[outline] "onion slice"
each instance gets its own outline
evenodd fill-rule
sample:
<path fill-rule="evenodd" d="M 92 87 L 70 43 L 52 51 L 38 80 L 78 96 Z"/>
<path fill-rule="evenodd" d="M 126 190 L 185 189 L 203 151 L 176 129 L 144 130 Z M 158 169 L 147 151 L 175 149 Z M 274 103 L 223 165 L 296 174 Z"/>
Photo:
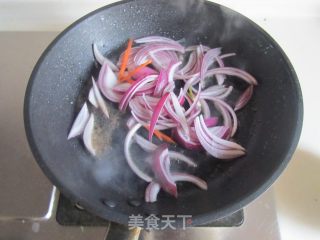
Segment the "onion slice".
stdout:
<path fill-rule="evenodd" d="M 125 139 L 124 146 L 124 151 L 127 162 L 130 167 L 135 174 L 142 179 L 148 182 L 152 182 L 152 178 L 147 174 L 140 170 L 133 160 L 130 152 L 130 148 L 132 143 L 133 137 L 138 130 L 141 126 L 141 125 L 142 124 L 138 123 L 132 127 L 128 133 Z"/>
<path fill-rule="evenodd" d="M 156 150 L 157 149 L 157 145 L 148 140 L 137 134 L 135 134 L 135 139 L 137 143 L 144 151 L 148 152 L 152 152 Z"/>
<path fill-rule="evenodd" d="M 210 98 L 218 96 L 223 94 L 228 90 L 225 86 L 221 85 L 215 85 L 210 87 L 209 87 L 203 90 L 202 89 L 201 97 L 204 98 L 210 99 Z"/>
<path fill-rule="evenodd" d="M 204 132 L 211 138 L 212 138 L 212 140 L 221 145 L 223 145 L 230 148 L 231 149 L 236 149 L 244 151 L 246 150 L 240 145 L 234 142 L 225 140 L 221 138 L 216 137 L 216 136 L 211 134 L 211 133 L 208 129 L 202 115 L 200 115 L 199 120 L 200 118 L 200 123 Z"/>
<path fill-rule="evenodd" d="M 206 137 L 204 136 L 209 132 L 205 133 L 203 128 L 207 126 L 205 126 L 201 125 L 199 116 L 195 120 L 195 127 L 196 133 L 201 144 L 206 151 L 213 156 L 217 158 L 224 159 L 230 159 L 238 157 L 244 155 L 244 151 L 239 149 L 220 149 L 211 143 L 213 142 L 208 142 Z"/>
<path fill-rule="evenodd" d="M 86 148 L 94 157 L 96 154 L 96 150 L 94 149 L 92 140 L 94 128 L 94 115 L 91 113 L 88 121 L 84 130 L 83 135 L 83 141 Z"/>
<path fill-rule="evenodd" d="M 185 134 L 182 133 L 181 129 L 178 128 L 173 130 L 173 134 L 174 138 L 179 144 L 187 149 L 194 150 L 201 150 L 202 148 L 201 143 L 200 145 L 199 141 L 195 141 L 189 137 L 186 137 Z"/>
<path fill-rule="evenodd" d="M 220 138 L 225 139 L 227 139 L 230 133 L 230 128 L 223 126 L 216 126 L 214 127 L 213 127 L 209 129 L 211 133 L 215 135 Z"/>
<path fill-rule="evenodd" d="M 236 115 L 234 111 L 228 104 L 223 101 L 219 99 L 213 99 L 215 104 L 220 106 L 220 108 L 225 108 L 230 114 L 232 118 L 233 122 L 233 124 L 231 132 L 231 137 L 234 136 L 235 133 L 237 129 L 238 125 L 238 120 Z M 229 125 L 228 127 L 230 127 Z"/>
<path fill-rule="evenodd" d="M 184 162 L 190 166 L 195 167 L 197 167 L 197 164 L 190 158 L 178 152 L 173 151 L 169 151 L 169 156 L 171 160 L 176 160 Z"/>
<path fill-rule="evenodd" d="M 192 52 L 189 57 L 188 61 L 183 68 L 182 67 L 179 71 L 180 74 L 185 74 L 189 73 L 196 63 L 197 59 L 196 53 L 194 52 Z"/>
<path fill-rule="evenodd" d="M 112 70 L 107 63 L 104 62 L 99 73 L 98 81 L 98 85 L 100 90 L 105 97 L 111 101 L 115 102 L 119 102 L 121 98 L 121 95 L 114 92 L 112 89 L 117 83 L 118 81 L 116 76 Z"/>
<path fill-rule="evenodd" d="M 205 100 L 201 99 L 199 101 L 201 105 L 201 109 L 204 117 L 207 118 L 209 118 L 211 115 L 211 111 L 208 104 Z"/>
<path fill-rule="evenodd" d="M 236 102 L 235 105 L 234 110 L 237 111 L 241 109 L 248 103 L 252 96 L 253 92 L 253 87 L 251 84 L 240 96 Z"/>
<path fill-rule="evenodd" d="M 146 61 L 147 61 L 150 54 L 152 54 L 156 53 L 160 51 L 175 51 L 179 52 L 184 53 L 184 47 L 169 43 L 150 43 L 152 44 L 147 44 L 143 47 L 136 53 L 134 57 L 134 61 L 136 65 L 140 65 Z"/>
<path fill-rule="evenodd" d="M 157 197 L 159 192 L 161 188 L 159 184 L 155 182 L 150 182 L 147 187 L 145 191 L 145 201 L 148 202 L 152 203 L 157 201 Z"/>
<path fill-rule="evenodd" d="M 169 93 L 166 93 L 159 101 L 157 105 L 154 110 L 154 112 L 151 118 L 150 125 L 149 133 L 148 137 L 150 141 L 151 141 L 153 133 L 155 129 L 156 124 L 158 120 L 162 110 L 169 96 Z"/>
<path fill-rule="evenodd" d="M 216 77 L 218 85 L 222 85 L 224 82 L 226 78 L 227 77 L 223 74 L 218 74 L 220 75 L 216 75 Z M 221 57 L 217 56 L 216 58 L 217 64 L 218 62 L 219 67 L 223 67 L 225 66 L 223 60 L 222 61 Z"/>
<path fill-rule="evenodd" d="M 157 148 L 158 146 L 155 144 L 149 141 L 141 136 L 137 134 L 135 134 L 135 139 L 137 143 L 144 151 L 149 152 L 154 152 Z M 195 167 L 198 165 L 192 159 L 178 152 L 174 151 L 169 151 L 169 154 L 170 160 L 177 160 L 185 163 L 189 165 L 190 166 Z"/>
<path fill-rule="evenodd" d="M 186 117 L 185 116 L 184 110 L 181 106 L 178 99 L 174 93 L 172 91 L 170 94 L 173 105 L 174 108 L 177 115 L 179 121 L 184 131 L 187 136 L 189 135 L 189 129 Z"/>
<path fill-rule="evenodd" d="M 161 97 L 163 92 L 164 88 L 167 86 L 168 82 L 167 74 L 165 70 L 160 70 L 159 74 L 157 78 L 157 82 L 154 90 L 154 96 L 157 97 Z"/>
<path fill-rule="evenodd" d="M 166 144 L 161 144 L 156 150 L 153 155 L 153 161 L 152 168 L 156 178 L 163 190 L 176 197 L 177 197 L 178 194 L 176 185 L 172 179 L 170 175 L 171 174 L 167 172 L 165 164 L 166 159 L 168 159 L 168 149 Z"/>
<path fill-rule="evenodd" d="M 74 122 L 68 135 L 68 140 L 82 134 L 89 119 L 89 111 L 86 103 L 84 103 Z"/>
<path fill-rule="evenodd" d="M 206 77 L 207 77 L 218 74 L 222 74 L 239 77 L 240 78 L 250 84 L 256 85 L 258 84 L 255 78 L 250 74 L 240 69 L 231 67 L 225 67 L 221 68 L 217 68 L 210 70 L 209 69 L 206 73 Z"/>
<path fill-rule="evenodd" d="M 91 88 L 88 95 L 88 101 L 96 108 L 98 108 L 98 104 L 96 98 L 94 94 L 93 88 Z"/>
<path fill-rule="evenodd" d="M 177 63 L 172 63 L 168 66 L 167 75 L 168 73 L 167 80 L 169 83 L 172 82 L 173 82 L 174 75 L 177 69 L 181 64 L 181 62 L 175 62 Z"/>
<path fill-rule="evenodd" d="M 204 190 L 207 190 L 208 188 L 207 183 L 203 180 L 193 175 L 185 173 L 181 173 L 175 172 L 173 173 L 172 174 L 172 180 L 173 178 L 174 182 L 178 182 L 180 181 L 193 183 L 195 185 Z M 156 202 L 157 200 L 158 193 L 159 193 L 161 188 L 160 184 L 159 184 L 155 182 L 150 182 L 147 187 L 145 191 L 145 201 L 151 203 Z"/>
<path fill-rule="evenodd" d="M 148 83 L 153 81 L 158 77 L 155 75 L 149 75 L 149 76 L 142 78 L 144 79 L 138 80 L 132 84 L 125 94 L 123 96 L 119 104 L 119 109 L 123 111 L 125 110 L 130 100 L 138 90 L 139 90 Z"/>
<path fill-rule="evenodd" d="M 200 46 L 198 45 L 194 45 L 186 47 L 185 51 L 187 52 L 190 51 L 194 51 Z M 206 52 L 210 50 L 210 47 L 203 45 L 202 44 L 202 48 L 204 52 Z"/>
<path fill-rule="evenodd" d="M 149 37 L 145 37 L 134 40 L 137 43 L 165 43 L 172 44 L 176 45 L 182 49 L 184 47 L 176 41 L 172 40 L 172 39 L 160 36 L 147 36 Z"/>
<path fill-rule="evenodd" d="M 101 94 L 100 93 L 98 86 L 97 86 L 95 81 L 93 77 L 92 76 L 92 80 L 93 88 L 92 86 L 94 94 L 94 95 L 99 107 L 107 118 L 109 118 L 109 114 L 107 106 Z"/>
<path fill-rule="evenodd" d="M 218 118 L 216 117 L 210 117 L 205 119 L 204 120 L 204 121 L 207 127 L 212 127 L 216 126 L 218 122 Z"/>
<path fill-rule="evenodd" d="M 175 182 L 180 181 L 189 182 L 194 184 L 200 188 L 204 190 L 207 190 L 208 188 L 207 183 L 203 180 L 198 177 L 195 176 L 187 173 L 173 172 L 172 174 L 172 178 L 174 181 Z"/>
<path fill-rule="evenodd" d="M 159 73 L 155 70 L 147 66 L 142 68 L 131 76 L 135 79 L 143 78 L 149 75 L 155 75 Z"/>
<path fill-rule="evenodd" d="M 200 74 L 200 78 L 202 81 L 205 77 L 205 74 L 210 65 L 213 64 L 216 59 L 220 54 L 221 52 L 221 48 L 215 48 L 213 49 L 209 49 L 211 50 L 207 51 L 203 58 L 201 66 Z"/>
<path fill-rule="evenodd" d="M 129 129 L 130 129 L 137 123 L 135 119 L 132 117 L 131 117 L 127 120 L 126 124 L 128 128 Z"/>

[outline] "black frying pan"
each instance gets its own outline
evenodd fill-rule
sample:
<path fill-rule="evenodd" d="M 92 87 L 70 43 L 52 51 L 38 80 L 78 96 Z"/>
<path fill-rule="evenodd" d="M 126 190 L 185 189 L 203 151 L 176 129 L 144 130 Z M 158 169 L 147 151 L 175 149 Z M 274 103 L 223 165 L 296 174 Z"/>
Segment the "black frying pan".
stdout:
<path fill-rule="evenodd" d="M 204 224 L 229 214 L 243 207 L 267 189 L 284 169 L 296 147 L 302 126 L 303 105 L 301 93 L 297 77 L 288 59 L 277 43 L 258 26 L 245 17 L 229 9 L 213 3 L 198 1 L 137 0 L 139 1 L 124 1 L 101 8 L 80 19 L 59 35 L 44 52 L 33 71 L 26 93 L 24 113 L 27 136 L 33 152 L 38 163 L 49 178 L 67 197 L 80 204 L 93 213 L 109 220 L 124 224 L 128 223 L 128 214 L 189 214 L 193 216 L 193 225 Z M 235 52 L 239 55 L 232 60 L 228 64 L 245 69 L 258 79 L 259 84 L 249 105 L 239 113 L 240 127 L 235 139 L 247 149 L 247 154 L 242 158 L 229 162 L 223 162 L 200 153 L 189 153 L 201 162 L 200 168 L 194 173 L 208 180 L 209 191 L 202 191 L 186 184 L 179 187 L 180 196 L 177 200 L 161 192 L 157 203 L 147 205 L 143 200 L 145 183 L 134 175 L 126 164 L 123 152 L 123 142 L 127 130 L 125 126 L 126 115 L 119 113 L 115 105 L 110 105 L 111 119 L 107 128 L 102 131 L 110 144 L 99 159 L 94 159 L 84 148 L 81 140 L 75 139 L 67 142 L 67 135 L 76 114 L 86 98 L 90 85 L 90 76 L 96 74 L 97 67 L 92 54 L 92 43 L 96 42 L 103 47 L 104 52 L 116 57 L 119 48 L 123 46 L 129 37 L 136 38 L 150 35 L 162 35 L 177 39 L 185 39 L 187 44 L 203 43 L 212 47 L 222 46 L 225 52 Z M 241 82 L 235 80 L 236 89 L 244 88 Z"/>

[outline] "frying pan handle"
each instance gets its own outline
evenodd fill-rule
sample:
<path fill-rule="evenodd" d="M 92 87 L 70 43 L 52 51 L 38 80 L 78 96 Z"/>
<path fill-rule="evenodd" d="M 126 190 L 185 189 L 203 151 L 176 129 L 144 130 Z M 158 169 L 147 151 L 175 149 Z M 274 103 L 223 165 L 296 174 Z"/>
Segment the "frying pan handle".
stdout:
<path fill-rule="evenodd" d="M 109 227 L 109 231 L 107 232 L 105 240 L 116 240 L 120 239 L 125 240 L 139 240 L 139 239 L 141 228 L 137 227 L 130 230 L 129 231 L 128 226 L 123 225 L 112 222 Z"/>

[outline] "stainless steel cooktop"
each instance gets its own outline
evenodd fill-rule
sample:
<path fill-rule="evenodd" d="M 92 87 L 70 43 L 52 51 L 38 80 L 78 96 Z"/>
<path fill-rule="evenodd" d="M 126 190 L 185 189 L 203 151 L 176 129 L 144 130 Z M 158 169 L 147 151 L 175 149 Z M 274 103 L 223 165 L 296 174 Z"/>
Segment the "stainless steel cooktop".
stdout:
<path fill-rule="evenodd" d="M 34 65 L 44 49 L 58 33 L 54 32 L 0 32 L 0 131 L 1 135 L 0 142 L 0 155 L 1 159 L 0 172 L 0 239 L 48 239 L 108 239 L 110 225 L 102 226 L 62 226 L 56 220 L 56 213 L 59 196 L 59 191 L 51 184 L 38 167 L 29 149 L 25 134 L 23 122 L 23 102 L 26 85 Z M 139 239 L 185 239 L 220 240 L 243 239 L 278 240 L 280 237 L 272 190 L 269 190 L 244 209 L 244 223 L 238 227 L 213 227 L 190 228 L 186 230 L 142 231 Z"/>

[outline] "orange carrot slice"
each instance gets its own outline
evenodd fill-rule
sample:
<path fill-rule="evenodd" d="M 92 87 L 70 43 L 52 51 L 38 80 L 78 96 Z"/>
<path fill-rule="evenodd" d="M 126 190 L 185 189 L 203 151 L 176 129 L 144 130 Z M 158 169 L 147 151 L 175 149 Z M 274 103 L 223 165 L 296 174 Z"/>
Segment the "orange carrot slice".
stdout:
<path fill-rule="evenodd" d="M 176 142 L 170 137 L 158 130 L 154 130 L 154 135 L 159 139 L 163 141 L 165 141 L 169 143 L 176 144 Z M 150 126 L 143 126 L 149 131 L 150 128 L 148 127 Z"/>
<path fill-rule="evenodd" d="M 133 70 L 126 76 L 125 76 L 121 79 L 119 80 L 122 81 L 127 80 L 127 79 L 132 77 L 132 76 L 138 72 L 144 67 L 145 67 L 153 62 L 151 61 L 153 60 L 147 60 L 146 62 L 140 65 Z"/>
<path fill-rule="evenodd" d="M 129 57 L 132 47 L 133 41 L 132 39 L 129 39 L 128 44 L 123 57 L 119 72 L 118 78 L 120 81 L 123 77 L 124 71 L 126 70 Z"/>

